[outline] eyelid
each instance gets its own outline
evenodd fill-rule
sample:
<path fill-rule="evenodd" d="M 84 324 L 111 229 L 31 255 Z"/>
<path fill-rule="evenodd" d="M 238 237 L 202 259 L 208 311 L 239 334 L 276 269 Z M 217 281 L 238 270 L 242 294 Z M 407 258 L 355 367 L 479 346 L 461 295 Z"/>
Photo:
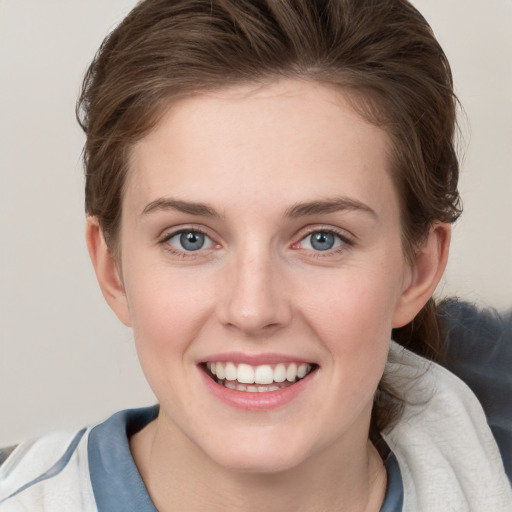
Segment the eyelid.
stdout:
<path fill-rule="evenodd" d="M 194 225 L 179 225 L 181 226 L 168 227 L 161 232 L 157 239 L 157 244 L 164 247 L 165 250 L 175 255 L 183 257 L 196 257 L 205 252 L 209 249 L 213 249 L 221 247 L 221 245 L 209 231 L 203 227 Z M 199 233 L 209 239 L 211 243 L 211 247 L 202 248 L 195 251 L 188 251 L 167 243 L 176 236 L 187 232 L 192 232 Z"/>
<path fill-rule="evenodd" d="M 300 230 L 296 238 L 297 241 L 292 244 L 291 248 L 298 251 L 298 254 L 309 259 L 316 259 L 340 257 L 343 255 L 355 245 L 356 237 L 349 232 L 343 229 L 331 226 L 323 226 L 319 225 L 313 226 L 310 225 Z M 302 245 L 307 238 L 319 232 L 331 234 L 338 238 L 339 243 L 331 248 L 323 250 L 317 250 L 312 247 L 302 247 Z"/>
<path fill-rule="evenodd" d="M 343 242 L 347 244 L 352 245 L 356 242 L 357 237 L 353 234 L 345 229 L 340 228 L 329 225 L 309 225 L 299 230 L 295 238 L 298 241 L 293 244 L 294 245 L 302 241 L 306 237 L 318 232 L 329 233 L 334 235 L 340 238 Z"/>
<path fill-rule="evenodd" d="M 193 226 L 187 226 L 183 227 L 169 228 L 164 229 L 158 237 L 159 244 L 169 240 L 175 236 L 182 233 L 187 232 L 196 232 L 211 238 L 211 236 L 203 229 L 199 227 Z"/>
<path fill-rule="evenodd" d="M 213 239 L 216 238 L 215 233 L 210 229 L 201 224 L 196 224 L 192 222 L 190 223 L 181 223 L 174 225 L 168 225 L 161 229 L 156 236 L 157 240 L 161 241 L 165 238 L 169 238 L 176 234 L 188 231 L 198 232 Z"/>

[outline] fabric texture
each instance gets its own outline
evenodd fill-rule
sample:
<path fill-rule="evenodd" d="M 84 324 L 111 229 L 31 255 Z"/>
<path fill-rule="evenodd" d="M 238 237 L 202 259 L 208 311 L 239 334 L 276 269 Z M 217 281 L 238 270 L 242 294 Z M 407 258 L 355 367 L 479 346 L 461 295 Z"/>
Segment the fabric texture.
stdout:
<path fill-rule="evenodd" d="M 387 369 L 392 383 L 399 388 L 405 397 L 406 404 L 402 418 L 392 430 L 382 436 L 397 458 L 403 480 L 404 496 L 403 510 L 409 512 L 436 512 L 440 511 L 461 512 L 512 512 L 512 491 L 504 469 L 502 458 L 479 401 L 466 384 L 443 367 L 419 357 L 393 342 Z"/>
<path fill-rule="evenodd" d="M 150 408 L 122 411 L 114 415 L 107 421 L 93 428 L 89 436 L 88 451 L 91 482 L 99 512 L 118 510 L 125 512 L 157 512 L 142 480 L 130 452 L 129 445 L 129 437 L 140 430 L 158 416 L 158 406 Z"/>
<path fill-rule="evenodd" d="M 89 474 L 87 451 L 87 433 L 84 429 L 78 432 L 60 432 L 51 434 L 36 441 L 23 443 L 16 448 L 0 468 L 0 512 L 68 512 L 72 511 L 83 512 L 97 512 Z"/>
<path fill-rule="evenodd" d="M 444 355 L 440 363 L 466 383 L 476 395 L 484 410 L 490 427 L 501 451 L 508 478 L 512 483 L 512 311 L 499 314 L 496 310 L 490 309 L 479 310 L 472 304 L 454 299 L 449 299 L 443 304 L 440 312 L 445 332 L 446 347 Z"/>

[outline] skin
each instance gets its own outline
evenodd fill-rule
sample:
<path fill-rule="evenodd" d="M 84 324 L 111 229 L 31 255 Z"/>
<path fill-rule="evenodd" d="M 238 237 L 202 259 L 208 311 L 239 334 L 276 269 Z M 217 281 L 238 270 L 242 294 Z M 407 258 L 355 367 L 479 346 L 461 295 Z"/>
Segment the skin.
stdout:
<path fill-rule="evenodd" d="M 368 439 L 373 396 L 383 372 L 392 328 L 407 324 L 431 296 L 445 268 L 449 242 L 449 226 L 436 224 L 411 263 L 405 258 L 401 243 L 399 200 L 390 175 L 388 134 L 355 114 L 340 92 L 315 83 L 289 80 L 258 87 L 239 86 L 181 100 L 172 104 L 156 128 L 133 148 L 123 202 L 119 262 L 114 259 L 105 244 L 96 218 L 88 219 L 87 242 L 102 291 L 120 320 L 132 327 L 142 368 L 161 406 L 160 417 L 131 439 L 131 451 L 158 510 L 276 510 L 341 511 L 379 510 L 385 493 L 386 477 L 382 462 Z M 308 360 L 318 368 L 298 395 L 288 403 L 270 410 L 250 411 L 226 405 L 207 390 L 198 364 L 213 355 L 229 352 L 246 355 L 277 354 Z M 179 230 L 200 230 L 207 235 L 203 249 L 187 252 L 180 244 Z M 311 233 L 334 233 L 334 248 L 320 252 L 311 245 Z"/>

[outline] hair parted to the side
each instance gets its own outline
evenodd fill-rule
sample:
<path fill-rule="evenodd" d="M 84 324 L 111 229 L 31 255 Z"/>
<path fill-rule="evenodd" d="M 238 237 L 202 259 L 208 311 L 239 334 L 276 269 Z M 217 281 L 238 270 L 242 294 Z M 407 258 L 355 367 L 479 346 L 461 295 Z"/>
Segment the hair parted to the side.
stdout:
<path fill-rule="evenodd" d="M 117 28 L 106 38 L 87 71 L 77 106 L 78 119 L 87 136 L 84 152 L 86 180 L 86 213 L 98 218 L 110 251 L 116 255 L 124 185 L 131 147 L 155 126 L 170 102 L 184 96 L 242 83 L 260 84 L 281 78 L 293 78 L 314 81 L 341 89 L 362 116 L 386 130 L 392 141 L 392 177 L 400 198 L 404 253 L 410 258 L 434 222 L 454 222 L 460 214 L 460 201 L 457 189 L 458 162 L 454 146 L 457 101 L 454 95 L 450 67 L 443 51 L 422 15 L 406 0 L 146 0 L 139 3 Z M 443 348 L 434 305 L 432 298 L 412 323 L 393 332 L 395 340 L 422 355 L 435 360 Z M 400 395 L 387 384 L 384 376 L 375 399 L 371 430 L 373 434 L 390 427 L 400 413 Z"/>

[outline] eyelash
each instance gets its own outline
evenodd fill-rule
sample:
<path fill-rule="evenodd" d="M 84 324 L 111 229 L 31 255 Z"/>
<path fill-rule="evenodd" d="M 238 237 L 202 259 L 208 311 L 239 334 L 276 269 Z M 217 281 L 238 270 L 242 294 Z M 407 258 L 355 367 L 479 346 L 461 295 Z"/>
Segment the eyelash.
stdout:
<path fill-rule="evenodd" d="M 175 237 L 184 233 L 189 233 L 200 234 L 209 239 L 213 245 L 219 245 L 211 238 L 206 231 L 200 228 L 196 227 L 191 227 L 187 228 L 183 228 L 166 234 L 160 239 L 158 243 L 162 246 L 165 251 L 176 257 L 183 258 L 191 258 L 199 256 L 204 252 L 202 248 L 195 251 L 188 251 L 184 249 L 180 250 L 169 244 L 169 241 Z"/>
<path fill-rule="evenodd" d="M 354 239 L 346 234 L 329 227 L 329 228 L 316 227 L 302 233 L 301 234 L 299 241 L 293 244 L 292 248 L 300 249 L 299 245 L 305 240 L 315 234 L 320 233 L 327 235 L 331 235 L 337 238 L 340 242 L 339 246 L 324 250 L 325 251 L 307 249 L 310 253 L 307 257 L 319 258 L 332 257 L 344 252 L 349 248 L 353 246 L 355 242 Z"/>
<path fill-rule="evenodd" d="M 331 235 L 337 238 L 340 242 L 339 246 L 324 250 L 305 249 L 310 253 L 308 257 L 320 258 L 336 256 L 354 245 L 354 239 L 345 234 L 331 228 L 316 227 L 316 228 L 304 231 L 300 235 L 299 240 L 291 245 L 292 249 L 301 249 L 299 246 L 303 241 L 317 233 L 321 233 L 327 235 Z M 219 246 L 205 230 L 197 227 L 190 227 L 181 229 L 166 234 L 160 239 L 158 243 L 163 246 L 164 250 L 176 257 L 183 258 L 191 258 L 205 255 L 203 247 L 195 251 L 183 249 L 178 249 L 168 243 L 173 238 L 184 233 L 196 233 L 202 235 L 210 240 L 212 244 Z"/>

